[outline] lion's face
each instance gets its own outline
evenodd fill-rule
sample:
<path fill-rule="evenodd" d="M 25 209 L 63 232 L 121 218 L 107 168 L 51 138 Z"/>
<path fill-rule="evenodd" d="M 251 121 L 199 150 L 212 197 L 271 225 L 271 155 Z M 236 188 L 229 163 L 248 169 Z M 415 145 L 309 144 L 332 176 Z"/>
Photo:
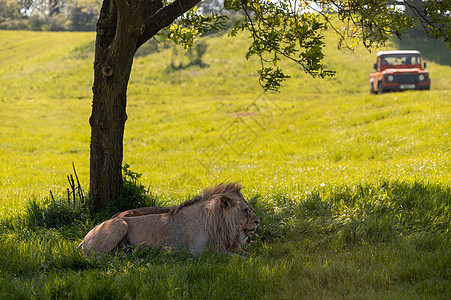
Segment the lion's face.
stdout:
<path fill-rule="evenodd" d="M 240 238 L 243 244 L 250 240 L 255 231 L 260 220 L 254 212 L 251 206 L 245 201 L 240 201 L 240 209 L 242 214 L 241 221 L 241 226 L 242 230 L 240 234 Z"/>
<path fill-rule="evenodd" d="M 233 194 L 229 194 L 226 196 L 222 195 L 221 199 L 222 203 L 223 213 L 230 233 L 229 237 L 233 239 L 230 244 L 235 250 L 242 251 L 240 247 L 250 240 L 257 227 L 260 220 L 257 216 L 252 208 L 244 198 L 240 191 L 237 191 Z"/>
<path fill-rule="evenodd" d="M 255 213 L 250 205 L 242 197 L 237 203 L 235 209 L 236 223 L 239 230 L 239 237 L 241 244 L 245 244 L 246 242 L 250 240 L 255 231 L 260 220 Z"/>

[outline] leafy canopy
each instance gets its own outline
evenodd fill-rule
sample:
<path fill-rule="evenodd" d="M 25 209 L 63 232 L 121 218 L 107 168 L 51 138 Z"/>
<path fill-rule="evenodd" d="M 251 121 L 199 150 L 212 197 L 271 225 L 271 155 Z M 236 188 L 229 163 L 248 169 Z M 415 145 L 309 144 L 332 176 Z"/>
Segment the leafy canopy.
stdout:
<path fill-rule="evenodd" d="M 450 26 L 451 1 L 423 1 L 423 6 L 416 9 L 417 15 L 412 16 L 405 13 L 406 8 L 410 5 L 409 1 L 377 0 L 347 0 L 339 1 L 329 0 L 317 1 L 295 0 L 224 0 L 222 11 L 214 12 L 209 16 L 204 16 L 198 13 L 197 8 L 192 9 L 167 28 L 162 31 L 163 36 L 189 47 L 193 44 L 197 36 L 209 31 L 218 31 L 225 27 L 226 13 L 235 12 L 241 17 L 233 26 L 229 34 L 233 36 L 240 31 L 248 31 L 252 39 L 245 58 L 256 56 L 260 59 L 259 81 L 264 90 L 278 90 L 282 82 L 290 77 L 278 66 L 282 59 L 296 63 L 307 73 L 314 77 L 334 76 L 335 72 L 326 68 L 323 63 L 325 42 L 323 33 L 328 28 L 332 28 L 339 36 L 338 47 L 353 48 L 361 42 L 366 48 L 377 48 L 385 46 L 393 35 L 400 39 L 417 21 L 421 21 L 428 29 L 428 34 L 432 37 L 449 43 L 451 35 Z M 335 25 L 334 19 L 341 21 L 340 26 Z"/>

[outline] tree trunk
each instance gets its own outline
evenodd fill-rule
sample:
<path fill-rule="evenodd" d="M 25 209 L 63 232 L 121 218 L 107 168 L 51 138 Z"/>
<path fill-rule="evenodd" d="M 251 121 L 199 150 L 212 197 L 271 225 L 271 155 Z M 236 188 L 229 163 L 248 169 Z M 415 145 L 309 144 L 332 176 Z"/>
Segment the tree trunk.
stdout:
<path fill-rule="evenodd" d="M 126 84 L 113 80 L 106 80 L 103 76 L 102 72 L 96 71 L 96 74 L 93 88 L 94 98 L 92 109 L 92 115 L 90 119 L 91 129 L 91 135 L 90 198 L 97 208 L 105 207 L 108 202 L 115 199 L 119 196 L 122 183 L 122 177 L 121 168 L 123 156 L 123 136 L 126 118 L 126 92 L 127 88 Z"/>
<path fill-rule="evenodd" d="M 102 6 L 96 31 L 96 37 L 92 113 L 90 118 L 91 132 L 90 175 L 90 200 L 97 209 L 103 208 L 110 202 L 116 200 L 120 194 L 122 182 L 123 137 L 126 119 L 126 101 L 127 87 L 134 57 L 136 50 L 159 31 L 170 24 L 177 18 L 190 9 L 201 0 L 175 0 L 163 8 L 163 2 L 159 0 L 104 0 Z"/>
<path fill-rule="evenodd" d="M 124 0 L 115 1 L 107 0 L 103 3 L 97 27 L 96 48 L 94 67 L 94 76 L 92 114 L 90 119 L 91 133 L 90 199 L 96 208 L 102 208 L 119 196 L 122 184 L 123 137 L 126 119 L 126 98 L 127 88 L 136 46 L 136 42 L 141 33 L 143 23 L 142 19 L 133 14 L 137 9 Z"/>

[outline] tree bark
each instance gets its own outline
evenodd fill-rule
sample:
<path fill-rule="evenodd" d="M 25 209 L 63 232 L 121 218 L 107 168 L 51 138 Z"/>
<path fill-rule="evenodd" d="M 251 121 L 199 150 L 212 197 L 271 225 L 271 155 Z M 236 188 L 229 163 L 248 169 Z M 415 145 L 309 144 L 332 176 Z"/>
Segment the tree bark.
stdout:
<path fill-rule="evenodd" d="M 92 114 L 90 119 L 91 133 L 90 199 L 96 208 L 104 208 L 108 202 L 116 199 L 120 193 L 122 182 L 123 136 L 127 117 L 126 112 L 126 98 L 127 88 L 136 46 L 136 41 L 141 34 L 143 19 L 135 14 L 139 8 L 126 0 L 104 0 L 97 27 L 96 52 L 94 66 L 94 76 Z"/>
<path fill-rule="evenodd" d="M 126 119 L 127 88 L 135 52 L 144 43 L 155 35 L 158 31 L 171 24 L 174 20 L 193 7 L 199 0 L 177 0 L 163 8 L 162 0 L 104 0 L 102 6 L 96 31 L 96 44 L 95 53 L 92 113 L 90 118 L 91 132 L 90 171 L 90 201 L 97 209 L 104 208 L 108 203 L 117 199 L 120 194 L 122 183 L 123 140 Z"/>
<path fill-rule="evenodd" d="M 122 178 L 121 167 L 123 155 L 123 136 L 126 118 L 126 83 L 116 79 L 103 78 L 102 71 L 96 71 L 95 79 L 93 89 L 94 99 L 92 109 L 92 115 L 90 119 L 91 129 L 91 135 L 90 198 L 97 208 L 105 207 L 108 202 L 115 199 L 119 196 L 122 183 Z"/>

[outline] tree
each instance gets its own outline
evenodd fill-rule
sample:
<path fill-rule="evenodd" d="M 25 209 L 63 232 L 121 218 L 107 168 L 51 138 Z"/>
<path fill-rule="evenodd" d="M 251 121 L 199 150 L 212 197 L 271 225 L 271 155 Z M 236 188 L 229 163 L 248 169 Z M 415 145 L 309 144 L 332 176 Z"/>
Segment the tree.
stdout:
<path fill-rule="evenodd" d="M 160 34 L 188 47 L 192 45 L 196 36 L 212 29 L 218 30 L 223 27 L 223 17 L 214 14 L 208 17 L 196 13 L 195 5 L 202 0 L 174 0 L 166 4 L 160 0 L 103 0 L 96 31 L 92 114 L 90 118 L 91 132 L 90 178 L 90 200 L 100 209 L 119 196 L 122 182 L 123 135 L 126 119 L 126 102 L 127 88 L 134 56 L 138 48 L 150 39 Z M 232 36 L 241 30 L 248 31 L 253 38 L 246 57 L 254 55 L 260 58 L 261 66 L 259 73 L 260 83 L 265 90 L 277 90 L 283 81 L 289 77 L 277 65 L 281 59 L 289 60 L 301 66 L 305 72 L 315 77 L 333 76 L 334 72 L 325 68 L 322 63 L 324 42 L 323 31 L 330 26 L 341 36 L 340 44 L 351 48 L 350 39 L 361 41 L 366 47 L 381 46 L 387 42 L 391 35 L 402 36 L 406 29 L 413 26 L 414 18 L 406 15 L 400 10 L 390 7 L 393 1 L 383 0 L 325 0 L 321 1 L 287 0 L 224 0 L 224 8 L 229 11 L 242 11 L 243 19 L 236 22 L 231 32 Z M 428 25 L 440 28 L 447 34 L 439 36 L 449 40 L 449 26 L 443 29 L 438 19 L 432 19 Z M 344 23 L 344 29 L 335 28 L 331 18 L 331 14 Z M 435 7 L 449 16 L 449 1 L 445 1 L 448 6 Z M 430 11 L 422 14 L 432 15 Z"/>
<path fill-rule="evenodd" d="M 0 0 L 0 29 L 7 29 L 11 27 L 14 27 L 14 21 L 19 20 L 22 18 L 21 11 L 20 13 L 21 8 L 19 4 L 17 2 L 10 0 Z"/>
<path fill-rule="evenodd" d="M 0 28 L 9 29 L 20 29 L 43 30 L 51 30 L 55 31 L 63 30 L 64 16 L 62 13 L 63 2 L 58 0 L 0 0 Z"/>
<path fill-rule="evenodd" d="M 99 9 L 99 5 L 97 1 L 91 0 L 86 0 L 82 1 L 65 1 L 66 23 L 66 29 L 74 31 L 91 31 L 95 30 L 98 14 Z"/>
<path fill-rule="evenodd" d="M 422 36 L 418 32 L 424 33 L 429 37 L 447 42 L 448 47 L 451 39 L 451 0 L 436 1 L 410 0 L 412 1 L 400 1 L 405 5 L 406 13 L 417 20 L 416 32 L 414 34 Z"/>

